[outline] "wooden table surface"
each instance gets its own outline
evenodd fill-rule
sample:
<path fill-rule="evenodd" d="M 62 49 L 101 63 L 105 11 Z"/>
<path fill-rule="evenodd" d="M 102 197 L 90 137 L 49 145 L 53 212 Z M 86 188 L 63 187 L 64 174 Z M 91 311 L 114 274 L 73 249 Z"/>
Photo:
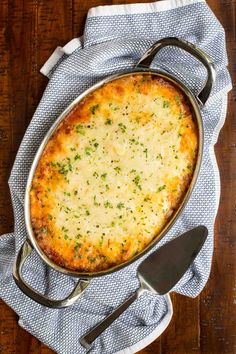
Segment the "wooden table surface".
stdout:
<path fill-rule="evenodd" d="M 0 234 L 7 233 L 13 230 L 13 218 L 7 181 L 19 145 L 47 83 L 47 79 L 40 74 L 39 70 L 56 46 L 63 45 L 71 39 L 82 34 L 87 11 L 91 6 L 139 2 L 139 1 L 59 0 L 0 0 L 0 7 L 0 191 Z M 202 353 L 217 354 L 225 353 L 229 354 L 236 353 L 236 115 L 236 88 L 229 94 L 229 102 L 226 122 L 221 132 L 215 149 L 221 174 L 222 190 L 220 205 L 215 227 L 215 242 L 213 262 L 210 278 L 203 292 L 195 299 L 191 299 L 178 295 L 172 295 L 174 314 L 172 321 L 165 333 L 157 340 L 139 353 L 144 354 L 150 353 L 161 354 L 181 354 Z M 0 301 L 0 354 L 52 354 L 52 351 L 18 326 L 18 317 L 7 305 Z M 208 3 L 225 28 L 229 61 L 229 67 L 234 84 L 236 77 L 236 41 L 235 0 L 209 0 Z"/>

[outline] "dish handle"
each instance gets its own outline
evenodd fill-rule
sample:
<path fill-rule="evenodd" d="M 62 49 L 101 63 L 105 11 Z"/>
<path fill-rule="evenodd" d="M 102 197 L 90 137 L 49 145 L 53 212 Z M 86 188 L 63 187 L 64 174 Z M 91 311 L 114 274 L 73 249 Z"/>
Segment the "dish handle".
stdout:
<path fill-rule="evenodd" d="M 26 295 L 38 303 L 44 306 L 52 308 L 58 308 L 56 309 L 67 307 L 75 303 L 90 283 L 89 280 L 80 279 L 73 290 L 66 298 L 59 300 L 55 300 L 47 297 L 40 293 L 34 289 L 28 284 L 24 281 L 22 274 L 22 270 L 25 262 L 27 258 L 31 253 L 33 249 L 29 241 L 27 239 L 22 246 L 16 258 L 13 268 L 13 277 L 17 285 L 23 292 Z"/>
<path fill-rule="evenodd" d="M 184 50 L 193 56 L 197 59 L 204 65 L 207 70 L 207 79 L 202 90 L 200 92 L 196 98 L 200 104 L 204 105 L 209 97 L 215 80 L 216 74 L 215 70 L 214 65 L 210 57 L 204 52 L 191 43 L 179 38 L 173 37 L 167 37 L 169 38 L 164 38 L 160 40 L 153 44 L 151 48 L 149 48 L 139 61 L 136 66 L 136 68 L 140 67 L 149 68 L 154 58 L 159 51 L 163 48 L 167 46 L 174 46 Z"/>

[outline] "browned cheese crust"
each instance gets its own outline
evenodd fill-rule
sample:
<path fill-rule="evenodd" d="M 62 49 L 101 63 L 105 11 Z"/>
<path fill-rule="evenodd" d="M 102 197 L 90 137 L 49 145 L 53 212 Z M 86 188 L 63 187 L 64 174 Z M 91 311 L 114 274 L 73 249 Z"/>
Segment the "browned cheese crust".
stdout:
<path fill-rule="evenodd" d="M 198 152 L 198 130 L 196 121 L 190 109 L 190 105 L 184 95 L 174 84 L 157 76 L 146 74 L 133 74 L 105 84 L 84 98 L 75 108 L 59 125 L 47 144 L 37 166 L 30 191 L 30 202 L 31 222 L 36 239 L 43 252 L 57 264 L 65 268 L 82 272 L 94 272 L 107 269 L 126 262 L 144 250 L 166 225 L 183 199 L 193 175 Z"/>

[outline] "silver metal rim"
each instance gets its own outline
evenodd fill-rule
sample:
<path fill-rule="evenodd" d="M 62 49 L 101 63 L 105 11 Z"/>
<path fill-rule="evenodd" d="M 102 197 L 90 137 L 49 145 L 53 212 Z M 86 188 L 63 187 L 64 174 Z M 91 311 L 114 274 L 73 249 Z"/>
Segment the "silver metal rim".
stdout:
<path fill-rule="evenodd" d="M 138 68 L 134 70 L 127 71 L 110 76 L 100 81 L 85 91 L 76 98 L 63 112 L 56 120 L 47 133 L 40 145 L 32 163 L 29 174 L 26 187 L 24 205 L 25 222 L 29 240 L 33 247 L 45 263 L 54 269 L 62 273 L 72 276 L 82 278 L 91 278 L 106 275 L 119 270 L 129 265 L 149 251 L 163 238 L 173 225 L 183 210 L 189 199 L 197 180 L 200 169 L 202 158 L 204 137 L 202 119 L 198 103 L 195 97 L 183 83 L 170 74 L 160 70 L 147 69 L 143 68 Z M 183 91 L 188 98 L 196 118 L 198 126 L 199 139 L 198 156 L 192 180 L 183 200 L 171 219 L 165 227 L 142 252 L 135 256 L 127 262 L 115 266 L 106 270 L 95 272 L 81 272 L 67 269 L 60 266 L 55 263 L 49 258 L 46 255 L 39 246 L 33 232 L 30 215 L 30 191 L 34 173 L 40 158 L 51 136 L 59 124 L 78 103 L 89 94 L 97 89 L 106 83 L 122 77 L 145 73 L 160 76 L 172 82 Z"/>

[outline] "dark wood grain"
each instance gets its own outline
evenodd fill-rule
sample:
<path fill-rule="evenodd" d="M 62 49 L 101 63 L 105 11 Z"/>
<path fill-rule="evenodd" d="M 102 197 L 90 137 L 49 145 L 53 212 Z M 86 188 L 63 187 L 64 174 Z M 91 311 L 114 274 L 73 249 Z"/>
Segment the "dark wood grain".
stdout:
<path fill-rule="evenodd" d="M 222 185 L 221 201 L 215 227 L 215 245 L 211 276 L 204 290 L 198 298 L 192 299 L 177 295 L 172 295 L 174 310 L 173 320 L 164 334 L 157 340 L 139 353 L 142 354 L 154 353 L 159 354 L 219 354 L 223 353 L 232 354 L 236 353 L 236 172 L 236 91 L 235 87 L 236 75 L 236 39 L 235 0 L 209 0 L 208 3 L 225 28 L 231 75 L 234 82 L 234 90 L 230 93 L 227 117 L 226 122 L 221 132 L 215 149 L 220 170 Z M 98 0 L 65 0 L 56 2 L 52 0 L 1 0 L 0 5 L 0 164 L 0 234 L 11 232 L 13 228 L 13 218 L 7 182 L 14 158 L 20 142 L 47 83 L 46 79 L 39 73 L 39 69 L 57 45 L 63 45 L 72 38 L 82 34 L 85 20 L 88 9 L 94 6 L 149 1 L 111 0 L 102 1 Z M 51 350 L 18 326 L 16 314 L 0 300 L 0 354 L 53 354 Z"/>

